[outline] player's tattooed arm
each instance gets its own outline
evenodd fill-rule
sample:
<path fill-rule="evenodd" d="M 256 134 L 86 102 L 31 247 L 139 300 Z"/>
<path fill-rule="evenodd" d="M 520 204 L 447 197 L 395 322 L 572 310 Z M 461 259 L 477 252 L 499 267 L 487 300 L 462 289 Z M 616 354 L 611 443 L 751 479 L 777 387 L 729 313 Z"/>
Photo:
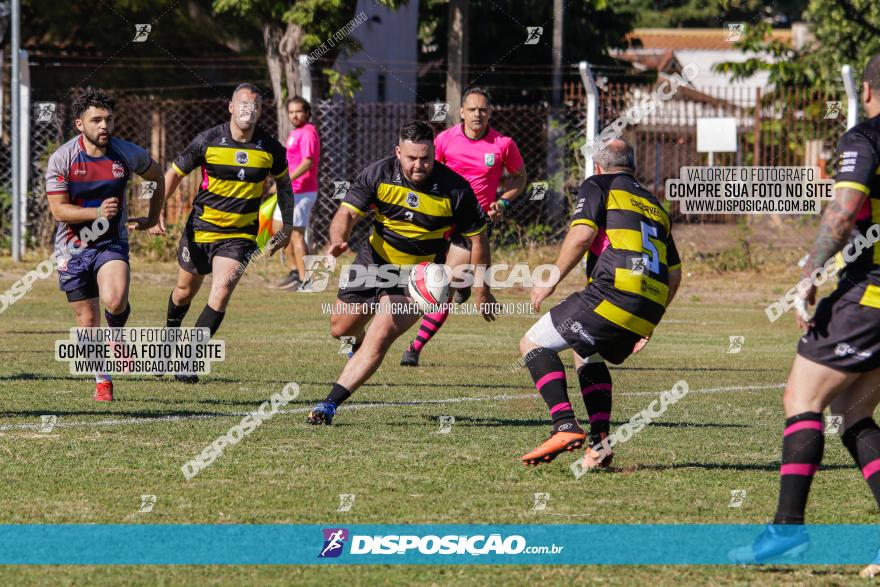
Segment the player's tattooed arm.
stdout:
<path fill-rule="evenodd" d="M 847 242 L 856 220 L 856 216 L 864 204 L 866 196 L 862 191 L 848 187 L 841 187 L 836 189 L 834 199 L 826 209 L 821 222 L 818 235 L 808 261 L 804 268 L 804 276 L 808 277 L 815 270 L 820 267 L 842 249 Z"/>

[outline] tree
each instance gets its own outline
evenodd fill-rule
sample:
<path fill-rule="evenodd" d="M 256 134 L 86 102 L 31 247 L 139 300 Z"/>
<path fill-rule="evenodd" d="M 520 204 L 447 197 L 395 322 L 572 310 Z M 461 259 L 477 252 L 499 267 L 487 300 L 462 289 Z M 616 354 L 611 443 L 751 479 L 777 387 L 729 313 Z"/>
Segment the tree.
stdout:
<path fill-rule="evenodd" d="M 232 13 L 259 23 L 262 33 L 264 49 L 274 97 L 278 122 L 279 136 L 284 136 L 289 128 L 285 104 L 285 98 L 301 93 L 301 82 L 298 66 L 298 55 L 321 48 L 328 48 L 321 55 L 323 59 L 334 58 L 340 51 L 357 49 L 357 42 L 350 36 L 345 36 L 340 43 L 333 42 L 327 47 L 328 40 L 355 17 L 356 0 L 298 0 L 292 3 L 279 0 L 214 0 L 214 8 L 217 13 Z M 338 73 L 329 75 L 334 88 L 349 88 L 352 81 Z M 378 4 L 391 8 L 399 7 L 406 0 L 377 0 Z"/>
<path fill-rule="evenodd" d="M 740 63 L 724 63 L 717 66 L 716 70 L 731 73 L 734 80 L 746 78 L 759 71 L 769 71 L 769 81 L 779 88 L 809 87 L 835 93 L 841 89 L 841 65 L 850 64 L 858 77 L 870 57 L 880 52 L 880 4 L 873 0 L 811 0 L 804 16 L 814 40 L 798 50 L 780 41 L 769 37 L 770 27 L 767 23 L 747 30 L 738 47 L 747 51 L 752 51 L 770 58 L 755 57 Z"/>
<path fill-rule="evenodd" d="M 729 22 L 739 22 L 754 23 L 762 21 L 783 24 L 799 20 L 808 0 L 779 0 L 772 2 L 758 0 L 635 0 L 639 8 L 637 27 L 669 28 L 682 27 L 720 27 Z"/>
<path fill-rule="evenodd" d="M 468 58 L 463 76 L 465 85 L 479 85 L 491 88 L 494 101 L 499 103 L 549 100 L 553 74 L 553 3 L 545 0 L 470 0 L 468 7 Z M 565 3 L 563 71 L 571 79 L 577 79 L 577 70 L 571 65 L 583 59 L 595 64 L 604 63 L 623 68 L 629 67 L 608 57 L 609 48 L 626 48 L 626 34 L 631 31 L 636 18 L 636 9 L 628 3 L 599 0 L 582 0 Z M 420 3 L 420 62 L 419 93 L 431 99 L 445 96 L 445 74 L 449 34 L 448 3 L 437 0 L 428 0 Z M 542 31 L 536 43 L 525 45 L 528 27 L 540 27 Z"/>

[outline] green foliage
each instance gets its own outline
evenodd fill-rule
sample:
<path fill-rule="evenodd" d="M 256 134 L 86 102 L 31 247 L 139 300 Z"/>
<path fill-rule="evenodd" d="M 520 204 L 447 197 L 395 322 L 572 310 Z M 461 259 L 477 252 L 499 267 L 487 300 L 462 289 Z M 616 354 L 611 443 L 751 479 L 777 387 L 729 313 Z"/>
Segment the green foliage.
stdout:
<path fill-rule="evenodd" d="M 0 190 L 0 247 L 4 252 L 8 251 L 11 246 L 12 225 L 9 221 L 11 217 L 12 196 L 10 191 L 4 190 Z"/>
<path fill-rule="evenodd" d="M 160 237 L 154 237 L 145 232 L 135 231 L 129 231 L 129 241 L 131 252 L 140 259 L 154 261 L 175 261 L 177 257 L 177 248 L 185 226 L 186 217 L 180 223 L 167 225 L 166 230 L 166 236 Z"/>
<path fill-rule="evenodd" d="M 543 246 L 552 240 L 556 233 L 552 226 L 537 221 L 527 224 L 521 222 L 507 221 L 493 228 L 492 241 L 493 247 L 513 248 L 514 250 L 533 249 Z"/>
<path fill-rule="evenodd" d="M 308 53 L 320 47 L 356 16 L 357 0 L 301 0 L 292 3 L 273 0 L 214 0 L 214 10 L 219 13 L 229 12 L 244 17 L 254 19 L 266 25 L 271 24 L 283 29 L 287 23 L 298 25 L 303 31 L 299 39 L 299 52 Z M 327 78 L 330 94 L 351 98 L 361 88 L 358 77 L 362 70 L 356 70 L 344 73 L 326 67 L 322 72 Z M 322 57 L 331 63 L 340 52 L 352 52 L 360 48 L 355 38 L 349 35 L 332 46 Z M 400 0 L 377 0 L 377 4 L 395 9 L 405 3 Z"/>
<path fill-rule="evenodd" d="M 671 28 L 676 27 L 717 27 L 726 22 L 757 22 L 763 19 L 789 22 L 799 20 L 809 0 L 782 0 L 771 2 L 757 0 L 636 0 L 638 19 L 637 27 Z"/>
<path fill-rule="evenodd" d="M 494 102 L 498 104 L 546 99 L 552 76 L 553 3 L 546 0 L 473 0 L 468 3 L 468 51 L 470 67 L 466 72 L 465 85 L 477 84 L 491 88 Z M 568 65 L 584 59 L 593 63 L 614 63 L 608 54 L 609 49 L 626 47 L 626 34 L 631 31 L 637 16 L 637 7 L 629 2 L 611 2 L 604 0 L 584 0 L 565 3 L 562 59 L 566 75 L 577 75 Z M 449 3 L 430 0 L 419 4 L 420 62 L 424 64 L 446 63 L 449 33 Z M 420 77 L 418 92 L 423 95 L 439 97 L 445 95 L 445 73 L 442 67 L 428 67 L 433 74 Z M 526 27 L 544 27 L 538 44 L 525 46 Z"/>
<path fill-rule="evenodd" d="M 732 271 L 747 271 L 757 269 L 763 264 L 762 260 L 754 258 L 751 242 L 752 236 L 747 219 L 738 218 L 736 243 L 717 251 L 698 251 L 693 257 L 692 261 L 698 264 L 704 264 L 716 272 L 721 273 Z"/>
<path fill-rule="evenodd" d="M 363 68 L 354 68 L 348 74 L 344 74 L 332 69 L 323 69 L 322 72 L 327 78 L 330 95 L 338 95 L 346 99 L 353 99 L 355 93 L 359 91 L 362 87 L 359 80 L 359 76 L 363 72 Z"/>
<path fill-rule="evenodd" d="M 880 4 L 874 0 L 811 0 L 804 15 L 815 41 L 798 50 L 770 37 L 771 25 L 764 23 L 748 28 L 737 47 L 747 51 L 764 52 L 771 60 L 753 58 L 741 63 L 725 63 L 717 65 L 715 71 L 732 73 L 735 80 L 749 77 L 760 71 L 768 71 L 769 81 L 779 87 L 809 87 L 840 94 L 842 90 L 840 73 L 842 64 L 850 64 L 853 68 L 857 80 L 870 56 L 880 53 Z"/>

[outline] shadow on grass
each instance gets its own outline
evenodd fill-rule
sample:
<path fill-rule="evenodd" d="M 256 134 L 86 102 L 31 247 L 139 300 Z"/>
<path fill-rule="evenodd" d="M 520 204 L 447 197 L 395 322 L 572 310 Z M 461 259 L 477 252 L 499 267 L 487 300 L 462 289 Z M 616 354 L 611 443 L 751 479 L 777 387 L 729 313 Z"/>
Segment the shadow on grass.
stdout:
<path fill-rule="evenodd" d="M 90 380 L 91 375 L 57 375 L 26 372 L 0 376 L 0 381 L 51 381 L 55 380 L 64 381 L 86 382 Z M 176 383 L 170 375 L 159 377 L 151 375 L 114 375 L 114 382 L 136 381 L 158 383 L 163 382 Z M 204 383 L 253 383 L 246 380 L 241 380 L 204 375 Z"/>
<path fill-rule="evenodd" d="M 699 463 L 689 462 L 687 463 L 675 463 L 666 465 L 662 464 L 639 464 L 635 465 L 634 471 L 646 470 L 657 471 L 663 471 L 692 468 L 708 470 L 756 471 L 778 472 L 781 464 L 778 462 L 762 464 L 740 463 Z M 840 464 L 820 465 L 820 470 L 852 470 L 855 466 Z"/>
<path fill-rule="evenodd" d="M 454 426 L 487 427 L 501 426 L 506 427 L 529 426 L 550 427 L 549 419 L 514 419 L 480 418 L 455 415 Z M 711 423 L 665 422 L 653 422 L 647 426 L 675 428 L 748 428 L 749 426 L 745 424 Z M 433 423 L 440 424 L 440 416 L 423 415 L 422 419 Z M 616 426 L 625 423 L 624 421 L 612 421 L 611 425 Z M 394 425 L 406 425 L 406 422 L 398 422 Z M 409 425 L 420 425 L 415 422 Z"/>
<path fill-rule="evenodd" d="M 28 410 L 0 412 L 0 418 L 38 418 L 49 413 L 60 418 L 75 416 L 100 416 L 119 419 L 132 419 L 136 418 L 161 420 L 172 417 L 185 418 L 199 418 L 233 417 L 239 414 L 235 414 L 201 411 L 178 410 L 160 411 L 113 411 L 91 410 L 43 410 Z"/>
<path fill-rule="evenodd" d="M 6 331 L 6 334 L 58 334 L 69 335 L 69 330 L 26 330 L 22 331 L 15 330 L 11 331 Z"/>

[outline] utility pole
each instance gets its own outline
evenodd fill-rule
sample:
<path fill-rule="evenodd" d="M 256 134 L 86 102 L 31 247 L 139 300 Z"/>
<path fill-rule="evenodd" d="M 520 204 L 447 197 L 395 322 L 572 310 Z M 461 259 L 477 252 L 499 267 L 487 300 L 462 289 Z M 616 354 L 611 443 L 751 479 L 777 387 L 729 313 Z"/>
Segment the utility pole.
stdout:
<path fill-rule="evenodd" d="M 468 28 L 467 24 L 468 16 L 468 2 L 464 0 L 449 0 L 449 37 L 447 55 L 446 101 L 449 105 L 449 117 L 448 121 L 454 124 L 460 122 L 459 112 L 460 108 L 460 98 L 464 88 L 463 68 L 468 61 Z"/>
<path fill-rule="evenodd" d="M 19 67 L 20 55 L 20 0 L 12 0 L 11 39 L 10 55 L 11 61 L 11 111 L 10 120 L 11 126 L 12 182 L 12 256 L 13 262 L 20 262 L 22 249 L 21 243 L 22 239 L 23 218 L 20 203 L 21 184 L 20 165 L 21 120 L 20 115 L 20 89 L 19 85 L 20 75 Z"/>
<path fill-rule="evenodd" d="M 553 47 L 553 67 L 552 90 L 552 104 L 557 107 L 561 105 L 562 101 L 562 62 L 563 40 L 564 18 L 564 5 L 563 0 L 554 0 L 553 11 L 554 11 L 553 22 L 554 22 L 552 43 Z"/>

